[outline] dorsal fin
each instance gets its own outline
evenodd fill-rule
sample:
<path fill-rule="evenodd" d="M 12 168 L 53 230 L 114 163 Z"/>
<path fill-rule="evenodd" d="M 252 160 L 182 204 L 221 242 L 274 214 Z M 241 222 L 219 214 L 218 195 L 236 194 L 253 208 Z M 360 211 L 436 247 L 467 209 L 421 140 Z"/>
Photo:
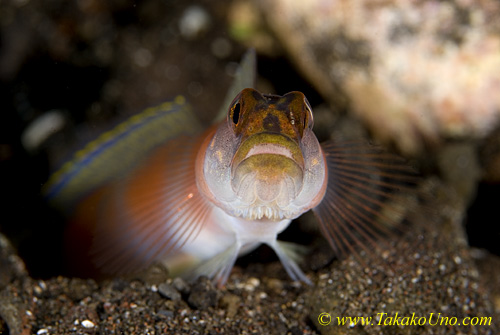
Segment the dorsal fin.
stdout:
<path fill-rule="evenodd" d="M 226 118 L 228 109 L 235 96 L 245 88 L 253 88 L 255 84 L 256 72 L 256 54 L 254 49 L 249 49 L 245 54 L 242 59 L 239 66 L 232 83 L 228 90 L 218 113 L 213 123 L 217 123 L 222 121 Z"/>
<path fill-rule="evenodd" d="M 75 203 L 87 194 L 109 182 L 120 178 L 132 169 L 135 165 L 146 157 L 154 148 L 163 143 L 182 134 L 192 134 L 200 131 L 201 126 L 183 97 L 179 96 L 173 102 L 167 102 L 155 107 L 150 108 L 130 118 L 86 145 L 82 150 L 76 152 L 72 160 L 63 165 L 61 169 L 54 173 L 44 187 L 43 192 L 50 203 L 62 210 L 71 211 Z"/>

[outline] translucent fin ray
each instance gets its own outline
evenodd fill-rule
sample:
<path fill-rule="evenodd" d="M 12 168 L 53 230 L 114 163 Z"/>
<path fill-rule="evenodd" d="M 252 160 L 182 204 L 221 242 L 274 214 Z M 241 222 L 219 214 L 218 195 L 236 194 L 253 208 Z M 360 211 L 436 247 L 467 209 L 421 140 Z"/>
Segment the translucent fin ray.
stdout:
<path fill-rule="evenodd" d="M 301 281 L 309 285 L 313 285 L 311 281 L 303 272 L 300 268 L 297 263 L 302 257 L 305 251 L 304 247 L 300 245 L 292 243 L 275 240 L 274 243 L 268 245 L 274 250 L 277 255 L 290 278 L 295 281 Z"/>
<path fill-rule="evenodd" d="M 328 186 L 323 200 L 313 211 L 318 219 L 322 231 L 335 253 L 340 257 L 350 253 L 358 254 L 361 249 L 370 254 L 383 238 L 401 231 L 404 225 L 403 218 L 405 213 L 412 204 L 409 198 L 415 194 L 417 184 L 420 179 L 413 169 L 401 158 L 385 151 L 379 147 L 362 142 L 351 142 L 339 143 L 328 141 L 322 145 L 328 169 Z"/>
<path fill-rule="evenodd" d="M 218 114 L 214 120 L 214 124 L 223 121 L 227 116 L 228 107 L 231 103 L 236 95 L 241 91 L 246 88 L 253 88 L 255 83 L 256 73 L 256 54 L 254 49 L 249 49 L 244 55 L 240 63 L 232 83 L 227 92 Z"/>
<path fill-rule="evenodd" d="M 203 227 L 212 207 L 198 192 L 195 176 L 195 162 L 199 147 L 206 135 L 195 137 L 181 137 L 158 148 L 129 177 L 114 185 L 113 190 L 99 210 L 98 225 L 92 249 L 92 253 L 96 263 L 104 272 L 115 273 L 125 273 L 139 270 L 150 264 L 159 258 L 177 250 L 196 236 Z M 178 164 L 181 160 L 184 164 Z"/>
<path fill-rule="evenodd" d="M 225 250 L 200 265 L 198 265 L 190 271 L 188 271 L 186 276 L 188 280 L 193 280 L 201 276 L 206 276 L 213 279 L 212 280 L 218 287 L 222 287 L 226 283 L 231 271 L 238 256 L 240 246 L 237 241 Z"/>

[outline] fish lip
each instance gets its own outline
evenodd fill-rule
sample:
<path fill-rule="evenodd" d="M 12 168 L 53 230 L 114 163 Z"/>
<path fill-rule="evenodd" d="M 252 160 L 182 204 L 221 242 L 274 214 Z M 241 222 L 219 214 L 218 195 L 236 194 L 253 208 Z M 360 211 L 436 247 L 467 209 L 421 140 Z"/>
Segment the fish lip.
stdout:
<path fill-rule="evenodd" d="M 264 132 L 255 134 L 241 141 L 233 156 L 231 163 L 231 175 L 233 176 L 234 171 L 241 162 L 251 156 L 261 153 L 265 153 L 282 155 L 293 160 L 303 169 L 305 165 L 301 147 L 298 140 L 291 138 L 288 136 L 280 133 L 268 132 Z"/>
<path fill-rule="evenodd" d="M 243 161 L 248 158 L 255 155 L 262 154 L 271 154 L 280 155 L 284 156 L 293 160 L 293 157 L 291 152 L 289 149 L 282 145 L 271 143 L 262 143 L 264 144 L 259 144 L 254 146 L 250 149 L 246 155 L 242 160 Z"/>

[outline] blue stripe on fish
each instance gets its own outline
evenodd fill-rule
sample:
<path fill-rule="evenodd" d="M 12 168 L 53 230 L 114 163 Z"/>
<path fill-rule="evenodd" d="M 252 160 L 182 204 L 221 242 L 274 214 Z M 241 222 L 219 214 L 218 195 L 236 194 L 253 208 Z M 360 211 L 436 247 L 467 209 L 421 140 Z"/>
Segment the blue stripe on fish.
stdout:
<path fill-rule="evenodd" d="M 154 148 L 160 144 L 181 134 L 188 134 L 196 132 L 202 128 L 192 113 L 190 107 L 182 96 L 178 96 L 174 101 L 164 103 L 158 106 L 149 108 L 125 121 L 88 144 L 81 150 L 75 153 L 74 158 L 69 162 L 63 165 L 61 169 L 53 174 L 44 188 L 45 197 L 56 206 L 66 210 L 84 195 L 112 180 L 119 178 L 132 168 Z"/>

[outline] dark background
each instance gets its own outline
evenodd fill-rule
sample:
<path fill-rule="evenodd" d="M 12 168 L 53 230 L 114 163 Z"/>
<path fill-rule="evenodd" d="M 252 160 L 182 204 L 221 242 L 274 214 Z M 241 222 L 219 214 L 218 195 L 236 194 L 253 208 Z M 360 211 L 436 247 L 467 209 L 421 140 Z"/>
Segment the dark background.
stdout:
<path fill-rule="evenodd" d="M 135 1 L 115 0 L 107 2 L 51 0 L 47 1 L 3 1 L 0 17 L 0 100 L 2 104 L 0 115 L 0 231 L 8 236 L 26 262 L 31 274 L 37 277 L 49 277 L 62 273 L 60 247 L 64 223 L 58 215 L 45 205 L 40 192 L 51 171 L 69 157 L 71 152 L 102 131 L 144 108 L 172 98 L 179 94 L 185 95 L 192 104 L 203 122 L 209 122 L 219 109 L 236 64 L 251 43 L 233 31 L 231 1 Z M 294 69 L 277 42 L 272 48 L 258 48 L 258 88 L 268 93 L 283 94 L 297 89 L 305 93 L 313 107 L 322 103 L 322 99 L 314 90 Z M 487 248 L 500 256 L 498 209 L 500 190 L 498 185 L 481 183 L 477 197 L 470 208 L 467 227 L 471 245 Z M 40 116 L 50 111 L 56 111 L 64 116 L 65 126 L 35 148 L 27 150 L 20 141 L 23 131 Z M 192 5 L 200 8 L 210 17 L 210 24 L 194 36 L 183 35 L 179 27 L 180 21 Z M 214 41 L 222 39 L 230 44 L 230 50 L 221 56 L 213 52 Z"/>

